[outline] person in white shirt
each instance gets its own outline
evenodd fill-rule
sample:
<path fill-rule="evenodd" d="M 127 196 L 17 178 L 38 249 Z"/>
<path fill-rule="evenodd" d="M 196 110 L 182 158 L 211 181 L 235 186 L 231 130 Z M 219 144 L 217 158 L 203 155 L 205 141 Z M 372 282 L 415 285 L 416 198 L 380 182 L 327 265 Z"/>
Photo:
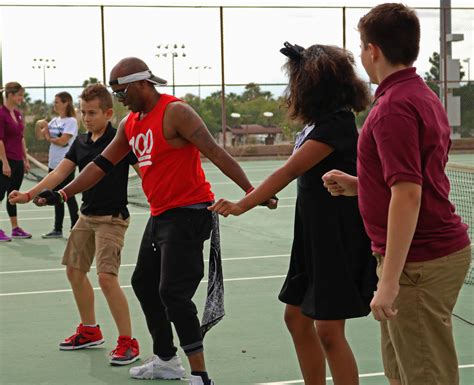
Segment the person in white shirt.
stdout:
<path fill-rule="evenodd" d="M 48 167 L 50 172 L 55 169 L 64 157 L 76 137 L 78 133 L 78 126 L 74 107 L 72 97 L 68 92 L 61 92 L 55 95 L 54 104 L 54 110 L 58 115 L 49 122 L 45 120 L 39 120 L 36 124 L 41 136 L 50 142 Z M 42 235 L 42 238 L 62 238 L 62 231 L 64 215 L 64 203 L 55 204 L 55 221 L 53 230 L 47 233 Z M 73 197 L 67 201 L 72 228 L 78 219 L 78 205 L 76 199 Z M 55 189 L 60 189 L 69 183 L 74 179 L 74 172 L 73 172 Z"/>

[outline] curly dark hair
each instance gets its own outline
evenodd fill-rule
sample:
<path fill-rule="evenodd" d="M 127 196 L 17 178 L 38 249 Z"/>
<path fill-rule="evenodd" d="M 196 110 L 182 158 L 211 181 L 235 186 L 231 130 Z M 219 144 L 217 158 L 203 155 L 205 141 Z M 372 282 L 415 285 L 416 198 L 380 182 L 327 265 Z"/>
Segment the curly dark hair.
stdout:
<path fill-rule="evenodd" d="M 370 93 L 367 84 L 356 75 L 354 67 L 355 63 L 353 56 L 349 51 L 335 46 L 314 45 L 302 51 L 300 60 L 289 59 L 284 68 L 289 77 L 289 82 L 284 95 L 289 117 L 305 124 L 312 124 L 317 122 L 321 117 L 338 109 L 346 107 L 358 112 L 365 110 L 370 103 Z"/>

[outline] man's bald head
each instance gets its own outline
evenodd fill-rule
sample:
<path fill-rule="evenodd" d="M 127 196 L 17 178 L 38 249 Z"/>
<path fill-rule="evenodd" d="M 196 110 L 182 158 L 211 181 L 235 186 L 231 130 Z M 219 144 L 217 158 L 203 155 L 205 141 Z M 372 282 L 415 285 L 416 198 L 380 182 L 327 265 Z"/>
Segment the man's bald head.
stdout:
<path fill-rule="evenodd" d="M 139 72 L 145 71 L 149 69 L 146 63 L 142 60 L 138 58 L 134 57 L 128 57 L 121 60 L 115 65 L 111 71 L 110 75 L 110 79 L 112 80 L 128 75 Z"/>
<path fill-rule="evenodd" d="M 134 57 L 128 57 L 119 61 L 113 68 L 110 73 L 109 84 L 112 88 L 113 93 L 120 102 L 134 112 L 147 112 L 151 111 L 156 103 L 160 94 L 156 91 L 155 86 L 163 85 L 167 84 L 166 80 L 154 75 L 149 69 L 146 63 L 141 59 Z"/>
<path fill-rule="evenodd" d="M 110 74 L 109 83 L 112 86 L 119 84 L 126 84 L 146 80 L 148 84 L 159 85 L 166 85 L 167 81 L 153 74 L 149 69 L 146 63 L 141 59 L 134 57 L 129 57 L 121 60 L 114 66 Z"/>

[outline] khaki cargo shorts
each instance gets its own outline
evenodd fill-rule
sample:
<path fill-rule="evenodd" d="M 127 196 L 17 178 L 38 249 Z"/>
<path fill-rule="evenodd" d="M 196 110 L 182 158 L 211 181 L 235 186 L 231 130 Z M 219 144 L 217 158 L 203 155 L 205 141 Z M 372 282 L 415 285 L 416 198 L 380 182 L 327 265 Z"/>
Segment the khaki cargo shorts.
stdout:
<path fill-rule="evenodd" d="M 70 234 L 62 261 L 63 265 L 69 266 L 85 272 L 89 272 L 95 256 L 96 260 L 97 273 L 110 273 L 118 276 L 121 259 L 121 251 L 123 246 L 125 233 L 129 225 L 130 217 L 125 220 L 120 216 L 89 216 L 81 214 Z"/>
<path fill-rule="evenodd" d="M 399 379 L 403 385 L 459 385 L 458 364 L 454 343 L 451 319 L 453 309 L 471 261 L 471 247 L 469 246 L 457 252 L 444 257 L 428 261 L 406 263 L 400 279 L 400 291 L 395 303 L 398 313 L 394 318 L 381 322 L 381 335 L 382 353 L 385 375 L 390 379 Z M 376 253 L 378 262 L 377 273 L 380 279 L 383 269 L 384 257 Z"/>

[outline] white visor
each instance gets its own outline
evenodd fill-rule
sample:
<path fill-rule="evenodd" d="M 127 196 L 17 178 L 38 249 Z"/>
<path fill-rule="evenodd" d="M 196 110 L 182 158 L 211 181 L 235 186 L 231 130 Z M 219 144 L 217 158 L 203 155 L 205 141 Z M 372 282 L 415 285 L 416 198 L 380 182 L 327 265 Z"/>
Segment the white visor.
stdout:
<path fill-rule="evenodd" d="M 121 77 L 119 77 L 115 80 L 108 81 L 110 85 L 122 84 L 126 84 L 142 80 L 146 80 L 152 84 L 161 85 L 166 85 L 167 81 L 163 79 L 152 74 L 151 70 L 145 70 L 145 71 L 134 73 Z"/>

